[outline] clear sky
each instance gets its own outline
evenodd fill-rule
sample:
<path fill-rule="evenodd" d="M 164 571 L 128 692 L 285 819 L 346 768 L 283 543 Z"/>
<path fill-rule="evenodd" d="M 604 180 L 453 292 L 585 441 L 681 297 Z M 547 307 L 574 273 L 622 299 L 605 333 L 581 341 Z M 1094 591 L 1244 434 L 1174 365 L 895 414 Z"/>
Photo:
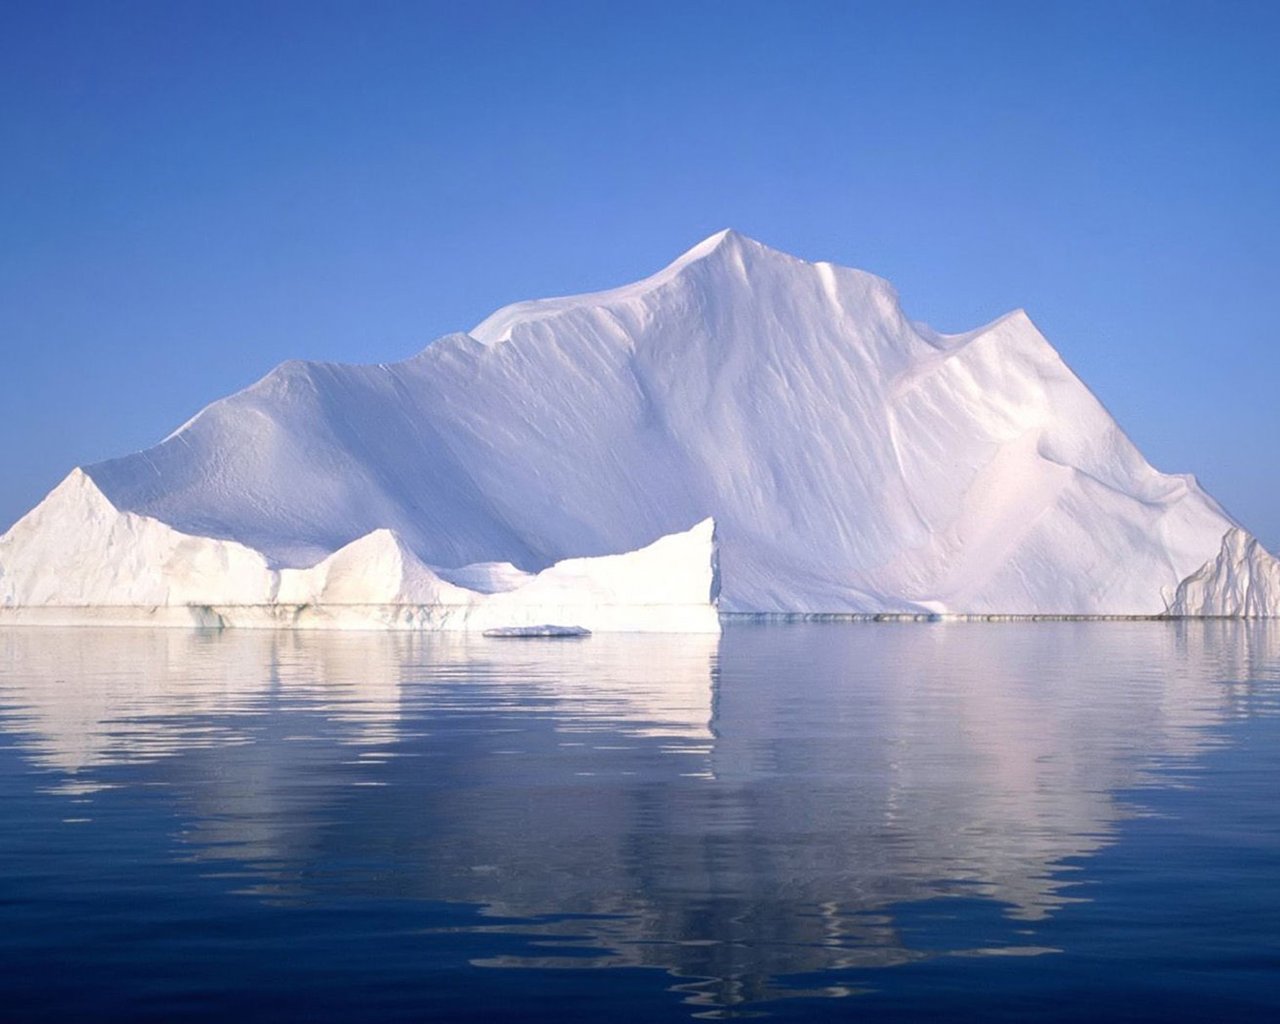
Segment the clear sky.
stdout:
<path fill-rule="evenodd" d="M 955 332 L 1023 306 L 1159 469 L 1193 473 L 1275 551 L 1280 538 L 1280 3 L 894 2 L 446 3 L 0 2 L 0 528 L 29 508 L 73 466 L 153 444 L 212 399 L 248 384 L 286 357 L 388 362 L 513 300 L 615 286 L 652 272 L 725 225 L 799 256 L 861 267 L 891 279 L 911 316 Z"/>

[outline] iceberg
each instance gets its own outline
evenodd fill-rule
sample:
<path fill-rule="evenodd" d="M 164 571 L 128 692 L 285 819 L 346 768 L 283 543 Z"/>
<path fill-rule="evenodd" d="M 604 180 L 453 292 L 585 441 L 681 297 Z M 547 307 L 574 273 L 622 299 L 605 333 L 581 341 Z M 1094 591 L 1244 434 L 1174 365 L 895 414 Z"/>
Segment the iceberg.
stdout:
<path fill-rule="evenodd" d="M 85 472 L 76 469 L 36 508 L 0 539 L 0 623 L 53 624 L 134 624 L 355 629 L 508 630 L 544 629 L 548 616 L 598 631 L 717 632 L 714 523 L 710 519 L 634 551 L 611 556 L 565 560 L 535 574 L 495 572 L 492 566 L 464 567 L 451 575 L 482 578 L 486 586 L 474 589 L 451 582 L 417 558 L 391 529 L 379 529 L 357 539 L 308 568 L 274 568 L 264 555 L 238 542 L 186 534 L 156 519 L 116 509 Z"/>
<path fill-rule="evenodd" d="M 241 392 L 212 403 L 154 448 L 79 469 L 0 541 L 0 593 L 9 610 L 42 606 L 197 608 L 225 624 L 331 624 L 363 606 L 369 625 L 478 629 L 561 622 L 590 628 L 708 626 L 717 613 L 892 616 L 1147 616 L 1212 613 L 1226 597 L 1173 596 L 1219 555 L 1224 535 L 1243 528 L 1189 476 L 1157 472 L 1021 309 L 965 334 L 942 334 L 908 317 L 889 283 L 863 271 L 800 260 L 728 230 L 706 239 L 652 277 L 607 292 L 514 303 L 465 333 L 446 335 L 403 362 L 367 365 L 289 361 Z M 1271 591 L 1242 605 L 1245 614 L 1278 614 Z"/>

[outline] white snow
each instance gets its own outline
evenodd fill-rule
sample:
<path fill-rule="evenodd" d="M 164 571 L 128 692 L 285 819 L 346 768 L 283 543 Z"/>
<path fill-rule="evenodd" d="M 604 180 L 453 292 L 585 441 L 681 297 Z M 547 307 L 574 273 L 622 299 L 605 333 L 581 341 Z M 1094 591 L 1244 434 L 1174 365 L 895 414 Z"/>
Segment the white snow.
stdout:
<path fill-rule="evenodd" d="M 464 567 L 454 575 L 512 584 L 503 591 L 472 590 L 448 581 L 418 559 L 390 529 L 378 529 L 352 542 L 307 569 L 273 569 L 261 554 L 235 542 L 187 535 L 153 518 L 117 510 L 84 472 L 75 469 L 44 501 L 0 539 L 0 621 L 55 624 L 121 622 L 262 627 L 387 628 L 473 630 L 540 625 L 550 618 L 602 631 L 716 632 L 714 524 L 709 520 L 630 553 L 560 562 L 537 574 L 517 577 L 494 566 Z"/>
<path fill-rule="evenodd" d="M 861 271 L 801 261 L 727 230 L 711 237 L 650 278 L 613 291 L 517 304 L 498 311 L 468 334 L 446 335 L 403 363 L 366 366 L 288 362 L 245 391 L 214 403 L 153 449 L 86 468 L 112 505 L 188 535 L 226 542 L 201 556 L 235 563 L 235 577 L 258 580 L 263 560 L 283 587 L 320 586 L 315 600 L 329 604 L 349 586 L 401 600 L 465 590 L 494 598 L 551 587 L 542 577 L 555 562 L 631 551 L 713 516 L 717 524 L 724 611 L 758 612 L 1135 615 L 1162 614 L 1179 583 L 1217 555 L 1223 533 L 1237 525 L 1190 477 L 1163 475 L 1149 464 L 1021 310 L 965 335 L 943 335 L 908 319 L 887 282 Z M 351 563 L 318 568 L 355 541 L 370 547 Z M 170 586 L 162 571 L 146 587 Z"/>
<path fill-rule="evenodd" d="M 1179 585 L 1168 613 L 1175 616 L 1280 617 L 1280 560 L 1266 552 L 1257 540 L 1237 527 L 1225 533 L 1219 553 Z"/>
<path fill-rule="evenodd" d="M 263 555 L 237 542 L 187 535 L 156 519 L 116 509 L 85 472 L 76 468 L 43 501 L 0 538 L 0 608 L 31 606 L 127 606 L 148 607 L 230 603 L 262 604 L 273 599 L 275 576 Z"/>

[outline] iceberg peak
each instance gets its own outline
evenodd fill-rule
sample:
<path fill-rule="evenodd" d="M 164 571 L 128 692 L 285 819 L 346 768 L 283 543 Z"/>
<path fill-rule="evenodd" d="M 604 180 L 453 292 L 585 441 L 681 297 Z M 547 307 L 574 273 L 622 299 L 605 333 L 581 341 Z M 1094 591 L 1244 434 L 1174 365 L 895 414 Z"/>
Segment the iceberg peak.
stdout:
<path fill-rule="evenodd" d="M 691 247 L 669 264 L 667 269 L 681 267 L 718 252 L 729 252 L 743 249 L 749 246 L 767 250 L 768 247 L 740 233 L 732 228 L 724 228 L 714 233 Z"/>
<path fill-rule="evenodd" d="M 509 341 L 522 325 L 536 323 L 578 310 L 642 303 L 665 286 L 682 279 L 687 272 L 698 266 L 730 264 L 745 280 L 747 255 L 767 255 L 797 263 L 802 262 L 745 236 L 727 227 L 697 243 L 659 271 L 633 283 L 609 290 L 518 302 L 501 308 L 468 332 L 471 338 L 487 346 Z"/>

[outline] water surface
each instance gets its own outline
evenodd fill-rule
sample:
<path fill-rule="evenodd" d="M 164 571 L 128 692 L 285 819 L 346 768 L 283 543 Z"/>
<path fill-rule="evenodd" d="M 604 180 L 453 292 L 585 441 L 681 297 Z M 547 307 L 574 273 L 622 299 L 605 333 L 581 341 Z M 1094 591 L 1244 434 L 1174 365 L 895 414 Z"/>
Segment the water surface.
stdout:
<path fill-rule="evenodd" d="M 775 1019 L 1120 1020 L 1274 1019 L 1280 1002 L 1280 623 L 1109 623 L 734 625 L 721 638 L 626 636 L 527 641 L 379 634 L 0 629 L 0 1016 L 20 1020 L 679 1020 L 760 1015 Z"/>

